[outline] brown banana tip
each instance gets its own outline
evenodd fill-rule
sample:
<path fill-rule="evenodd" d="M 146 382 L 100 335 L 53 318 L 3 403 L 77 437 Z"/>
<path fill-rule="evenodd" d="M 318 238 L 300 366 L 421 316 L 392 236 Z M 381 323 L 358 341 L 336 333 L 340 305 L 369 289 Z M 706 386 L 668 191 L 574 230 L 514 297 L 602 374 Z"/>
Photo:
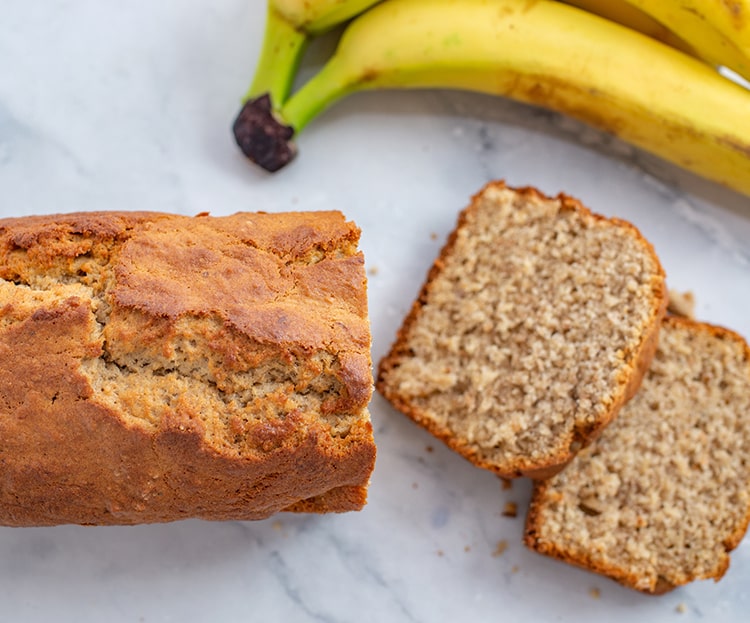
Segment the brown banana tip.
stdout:
<path fill-rule="evenodd" d="M 296 153 L 296 149 L 292 140 L 294 133 L 293 128 L 280 122 L 273 114 L 270 95 L 266 94 L 247 101 L 239 113 L 233 125 L 233 131 L 236 142 L 244 154 L 252 161 L 269 172 L 274 172 L 284 167 L 292 160 Z"/>

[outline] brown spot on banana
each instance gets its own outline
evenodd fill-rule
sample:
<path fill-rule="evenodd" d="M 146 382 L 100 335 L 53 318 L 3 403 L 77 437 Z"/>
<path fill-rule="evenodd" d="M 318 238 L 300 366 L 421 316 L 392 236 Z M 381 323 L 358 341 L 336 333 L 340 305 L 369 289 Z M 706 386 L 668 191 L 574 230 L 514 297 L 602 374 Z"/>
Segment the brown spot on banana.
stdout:
<path fill-rule="evenodd" d="M 526 0 L 525 4 L 521 10 L 522 13 L 528 13 L 537 3 L 538 5 L 539 0 Z"/>
<path fill-rule="evenodd" d="M 586 88 L 580 88 L 566 80 L 558 80 L 551 76 L 545 76 L 528 80 L 520 76 L 516 76 L 512 83 L 511 89 L 508 95 L 530 103 L 567 114 L 615 136 L 621 136 L 623 128 L 627 123 L 618 113 L 616 107 L 602 107 L 601 102 L 604 98 L 604 93 L 592 87 Z M 581 94 L 576 97 L 575 93 Z"/>
<path fill-rule="evenodd" d="M 504 94 L 512 98 L 566 114 L 678 165 L 724 184 L 732 186 L 721 168 L 699 156 L 699 145 L 712 143 L 727 153 L 734 152 L 746 161 L 750 156 L 750 144 L 741 137 L 725 134 L 712 136 L 703 129 L 686 121 L 680 122 L 664 117 L 645 116 L 639 122 L 635 119 L 636 111 L 625 112 L 604 92 L 592 86 L 577 86 L 570 82 L 547 75 L 541 76 L 515 75 L 507 79 Z"/>
<path fill-rule="evenodd" d="M 736 137 L 726 136 L 720 136 L 715 140 L 719 143 L 726 146 L 739 153 L 749 158 L 750 158 L 750 144 L 743 142 L 739 141 Z"/>
<path fill-rule="evenodd" d="M 364 84 L 375 81 L 381 75 L 381 71 L 375 68 L 369 67 L 364 69 L 359 80 L 359 84 Z"/>
<path fill-rule="evenodd" d="M 736 0 L 722 0 L 721 3 L 731 17 L 734 24 L 735 28 L 739 29 L 744 25 L 748 16 L 746 12 L 743 9 L 743 4 Z"/>

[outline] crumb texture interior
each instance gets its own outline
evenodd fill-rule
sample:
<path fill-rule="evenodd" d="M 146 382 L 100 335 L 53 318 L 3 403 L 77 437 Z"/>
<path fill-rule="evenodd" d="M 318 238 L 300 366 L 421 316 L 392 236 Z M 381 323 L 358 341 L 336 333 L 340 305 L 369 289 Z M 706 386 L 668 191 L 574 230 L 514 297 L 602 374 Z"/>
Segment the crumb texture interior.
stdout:
<path fill-rule="evenodd" d="M 434 428 L 465 444 L 484 461 L 506 470 L 508 465 L 532 467 L 567 451 L 575 432 L 589 430 L 608 414 L 633 372 L 634 358 L 647 331 L 656 321 L 663 276 L 655 255 L 632 227 L 593 216 L 589 211 L 562 206 L 561 201 L 490 186 L 462 216 L 451 252 L 439 260 L 420 307 L 381 371 L 380 383 L 386 394 Z"/>
<path fill-rule="evenodd" d="M 252 477 L 236 487 L 273 493 L 258 514 L 263 515 L 336 487 L 365 486 L 373 452 L 367 405 L 371 388 L 366 290 L 362 254 L 357 250 L 358 230 L 338 213 L 296 214 L 240 214 L 230 217 L 185 217 L 146 213 L 100 215 L 95 213 L 53 218 L 6 219 L 0 222 L 0 346 L 25 367 L 34 382 L 25 386 L 10 378 L 1 391 L 4 401 L 2 423 L 21 447 L 30 440 L 20 430 L 18 410 L 45 410 L 49 419 L 83 417 L 74 406 L 84 404 L 119 421 L 123 428 L 159 439 L 174 432 L 196 436 L 202 449 L 219 461 L 237 460 L 252 468 Z M 265 474 L 263 464 L 280 471 L 291 456 L 312 443 L 297 460 L 312 469 L 304 492 L 280 483 L 279 473 Z M 147 480 L 159 480 L 174 493 L 155 443 L 142 459 L 159 462 Z M 336 461 L 352 461 L 358 449 L 367 449 L 356 471 L 341 470 L 339 483 L 332 480 Z M 315 482 L 315 461 L 321 462 L 330 461 L 330 476 Z M 80 488 L 108 476 L 103 472 L 81 474 Z M 40 472 L 54 470 L 42 457 L 32 458 Z M 122 482 L 109 485 L 128 488 L 130 475 L 124 473 Z M 38 431 L 40 437 L 51 438 L 53 431 Z M 151 486 L 140 483 L 138 495 Z"/>
<path fill-rule="evenodd" d="M 535 502 L 536 518 L 532 523 L 537 549 L 592 567 L 638 589 L 657 592 L 662 585 L 678 586 L 699 578 L 720 578 L 728 566 L 728 551 L 739 544 L 750 516 L 750 419 L 750 362 L 745 344 L 738 336 L 684 321 L 669 320 L 662 329 L 657 354 L 638 394 L 630 401 L 594 444 L 582 452 L 564 471 L 543 485 Z"/>

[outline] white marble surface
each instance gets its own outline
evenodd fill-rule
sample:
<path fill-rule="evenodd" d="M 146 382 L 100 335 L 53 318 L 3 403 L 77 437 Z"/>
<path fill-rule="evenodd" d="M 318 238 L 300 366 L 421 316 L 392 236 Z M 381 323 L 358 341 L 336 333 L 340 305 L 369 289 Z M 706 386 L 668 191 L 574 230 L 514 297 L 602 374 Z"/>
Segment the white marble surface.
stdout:
<path fill-rule="evenodd" d="M 657 247 L 672 287 L 696 292 L 699 316 L 750 335 L 750 201 L 683 173 L 625 145 L 561 117 L 491 97 L 445 92 L 369 94 L 350 98 L 312 124 L 299 140 L 300 156 L 293 165 L 273 177 L 251 168 L 234 146 L 229 129 L 257 58 L 264 14 L 262 0 L 133 0 L 123 3 L 88 0 L 3 0 L 0 15 L 0 214 L 11 215 L 78 210 L 137 209 L 224 214 L 240 210 L 341 209 L 363 228 L 362 244 L 370 271 L 370 299 L 375 361 L 384 354 L 427 269 L 468 197 L 492 177 L 577 196 L 595 210 L 632 220 Z M 735 551 L 729 572 L 720 583 L 700 582 L 660 598 L 639 595 L 610 581 L 525 551 L 520 542 L 529 484 L 521 480 L 505 492 L 497 479 L 451 453 L 376 396 L 371 407 L 379 453 L 368 507 L 361 513 L 336 516 L 282 516 L 256 523 L 185 523 L 127 528 L 0 529 L 0 621 L 500 621 L 748 621 L 750 609 L 750 538 Z M 506 501 L 517 502 L 522 513 L 516 520 L 501 516 Z M 318 46 L 303 72 L 312 71 L 325 43 Z M 499 541 L 507 542 L 506 552 L 493 556 Z"/>

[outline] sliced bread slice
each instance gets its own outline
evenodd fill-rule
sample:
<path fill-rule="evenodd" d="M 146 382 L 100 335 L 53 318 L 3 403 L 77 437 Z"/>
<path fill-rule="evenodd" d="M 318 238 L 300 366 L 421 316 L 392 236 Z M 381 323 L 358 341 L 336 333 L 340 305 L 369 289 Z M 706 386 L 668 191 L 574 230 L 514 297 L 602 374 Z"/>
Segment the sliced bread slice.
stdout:
<path fill-rule="evenodd" d="M 750 515 L 750 350 L 743 339 L 730 331 L 682 318 L 665 319 L 657 353 L 638 393 L 592 445 L 582 452 L 564 471 L 546 482 L 537 483 L 527 519 L 526 544 L 534 550 L 604 574 L 627 586 L 646 592 L 660 593 L 693 580 L 722 577 L 729 564 L 728 552 L 738 545 L 747 528 Z"/>
<path fill-rule="evenodd" d="M 629 222 L 596 216 L 574 199 L 563 195 L 549 199 L 533 188 L 512 189 L 499 181 L 487 185 L 461 214 L 457 226 L 434 264 L 389 353 L 380 363 L 376 389 L 395 406 L 475 464 L 506 477 L 546 477 L 559 470 L 608 423 L 637 388 L 653 354 L 667 299 L 663 271 L 652 247 Z"/>

